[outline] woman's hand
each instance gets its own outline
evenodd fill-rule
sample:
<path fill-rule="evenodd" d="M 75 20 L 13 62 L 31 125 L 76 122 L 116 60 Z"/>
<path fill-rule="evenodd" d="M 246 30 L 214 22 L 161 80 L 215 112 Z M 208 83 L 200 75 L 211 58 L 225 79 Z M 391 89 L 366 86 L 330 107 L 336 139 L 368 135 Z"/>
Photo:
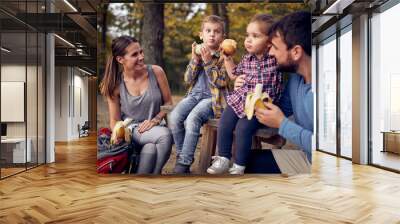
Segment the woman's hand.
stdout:
<path fill-rule="evenodd" d="M 149 130 L 153 127 L 157 125 L 156 123 L 151 120 L 147 120 L 143 121 L 143 122 L 139 124 L 138 128 L 138 132 L 141 133 L 143 133 Z"/>
<path fill-rule="evenodd" d="M 235 79 L 234 86 L 234 90 L 236 90 L 240 88 L 244 85 L 245 81 L 245 75 L 241 75 L 239 76 Z"/>

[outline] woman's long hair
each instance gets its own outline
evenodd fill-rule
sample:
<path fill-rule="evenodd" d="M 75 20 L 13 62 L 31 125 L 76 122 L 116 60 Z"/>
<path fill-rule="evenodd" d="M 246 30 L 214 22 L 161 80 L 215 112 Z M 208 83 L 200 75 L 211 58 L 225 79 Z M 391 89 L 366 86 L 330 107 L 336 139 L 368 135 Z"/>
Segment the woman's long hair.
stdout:
<path fill-rule="evenodd" d="M 113 39 L 111 47 L 112 53 L 108 58 L 103 79 L 100 85 L 100 90 L 101 94 L 107 97 L 113 97 L 113 93 L 115 89 L 120 83 L 122 78 L 119 72 L 119 67 L 118 63 L 116 59 L 117 56 L 124 56 L 126 53 L 126 49 L 131 43 L 135 43 L 139 42 L 134 38 L 129 36 L 120 36 L 120 37 Z"/>

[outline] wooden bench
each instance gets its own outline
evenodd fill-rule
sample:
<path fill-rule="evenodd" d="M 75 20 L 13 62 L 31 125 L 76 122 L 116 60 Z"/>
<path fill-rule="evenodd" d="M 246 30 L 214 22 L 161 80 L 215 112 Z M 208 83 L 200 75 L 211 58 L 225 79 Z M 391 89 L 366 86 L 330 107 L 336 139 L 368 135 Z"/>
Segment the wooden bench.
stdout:
<path fill-rule="evenodd" d="M 207 169 L 211 164 L 211 159 L 214 154 L 215 156 L 216 147 L 216 143 L 218 123 L 218 119 L 210 119 L 207 123 L 203 125 L 202 130 L 202 135 L 200 149 L 200 153 L 198 167 L 198 173 L 205 173 Z M 279 144 L 274 144 L 274 142 L 268 140 L 278 134 L 278 129 L 272 128 L 262 128 L 258 129 L 254 136 L 253 136 L 252 149 L 261 148 L 261 141 L 266 141 L 271 144 L 273 144 L 278 148 L 280 148 L 284 145 L 277 143 Z M 235 149 L 233 149 L 233 158 L 235 153 L 234 154 Z"/>
<path fill-rule="evenodd" d="M 206 173 L 207 168 L 211 165 L 211 160 L 213 155 L 215 155 L 216 147 L 216 143 L 218 123 L 218 119 L 211 119 L 202 126 L 201 135 L 200 150 L 200 154 L 198 162 L 197 172 L 201 174 Z M 257 130 L 256 134 L 253 136 L 252 149 L 257 148 L 261 148 L 261 142 L 264 141 L 275 146 L 276 148 L 280 148 L 286 143 L 278 142 L 274 142 L 273 136 L 276 136 L 278 133 L 278 129 L 272 128 L 262 128 Z M 161 106 L 161 109 L 169 114 L 175 106 Z M 233 148 L 233 157 L 236 151 Z"/>

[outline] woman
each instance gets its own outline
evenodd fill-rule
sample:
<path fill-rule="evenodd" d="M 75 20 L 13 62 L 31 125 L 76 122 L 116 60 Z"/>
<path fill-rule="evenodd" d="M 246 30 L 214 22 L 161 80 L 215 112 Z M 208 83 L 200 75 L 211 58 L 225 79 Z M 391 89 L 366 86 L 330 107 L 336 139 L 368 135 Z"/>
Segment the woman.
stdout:
<path fill-rule="evenodd" d="M 172 100 L 171 93 L 165 73 L 162 68 L 156 65 L 148 65 L 144 64 L 144 55 L 140 45 L 136 39 L 128 36 L 122 36 L 112 40 L 112 56 L 109 57 L 105 70 L 105 75 L 100 87 L 102 93 L 107 99 L 109 109 L 110 127 L 113 129 L 117 121 L 129 118 L 134 119 L 129 127 L 132 129 L 132 138 L 133 142 L 142 146 L 140 154 L 140 160 L 137 171 L 138 174 L 160 174 L 163 167 L 167 161 L 170 155 L 172 144 L 172 139 L 171 134 L 168 128 L 162 125 L 162 122 L 167 113 L 160 111 L 160 105 L 172 105 Z M 119 66 L 122 66 L 122 73 L 119 72 Z"/>

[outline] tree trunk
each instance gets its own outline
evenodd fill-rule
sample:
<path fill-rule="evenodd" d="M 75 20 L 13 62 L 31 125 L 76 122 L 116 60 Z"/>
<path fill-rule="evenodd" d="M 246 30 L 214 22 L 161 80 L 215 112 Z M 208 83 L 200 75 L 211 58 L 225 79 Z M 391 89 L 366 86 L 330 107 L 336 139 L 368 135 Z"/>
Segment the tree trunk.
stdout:
<path fill-rule="evenodd" d="M 221 17 L 225 22 L 225 33 L 227 38 L 229 35 L 229 21 L 227 9 L 227 3 L 219 3 L 217 4 L 211 4 L 212 8 L 212 11 L 213 15 L 216 15 Z"/>
<path fill-rule="evenodd" d="M 225 33 L 226 37 L 229 37 L 229 21 L 227 9 L 227 3 L 220 3 L 219 5 L 218 3 L 219 12 L 219 16 L 222 17 L 222 18 L 225 22 Z"/>
<path fill-rule="evenodd" d="M 218 4 L 211 4 L 212 8 L 212 14 L 214 15 L 218 15 L 219 17 L 219 9 Z"/>
<path fill-rule="evenodd" d="M 145 55 L 145 63 L 150 64 L 154 64 L 158 65 L 162 67 L 164 66 L 163 57 L 163 48 L 164 26 L 164 4 L 155 4 L 144 4 L 144 10 L 143 25 L 141 38 L 141 45 Z"/>
<path fill-rule="evenodd" d="M 100 8 L 99 13 L 102 15 L 97 17 L 98 23 L 99 24 L 101 24 L 101 41 L 100 39 L 101 45 L 97 45 L 97 55 L 101 55 L 98 58 L 98 65 L 97 69 L 98 79 L 99 84 L 103 77 L 105 63 L 107 59 L 106 60 L 107 47 L 106 43 L 107 37 L 107 15 L 109 4 L 102 4 Z"/>

